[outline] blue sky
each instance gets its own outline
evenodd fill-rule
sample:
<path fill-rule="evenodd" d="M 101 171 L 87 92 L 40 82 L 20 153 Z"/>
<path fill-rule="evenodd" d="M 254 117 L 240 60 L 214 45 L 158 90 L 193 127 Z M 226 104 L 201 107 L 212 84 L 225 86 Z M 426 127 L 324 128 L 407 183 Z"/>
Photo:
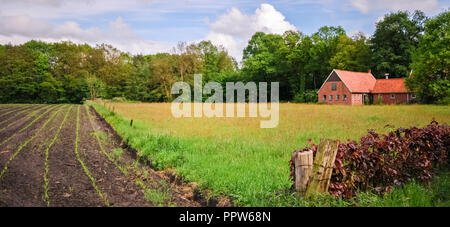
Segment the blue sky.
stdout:
<path fill-rule="evenodd" d="M 68 40 L 78 43 L 88 43 L 94 45 L 98 43 L 108 43 L 133 54 L 141 53 L 145 54 L 168 51 L 180 41 L 193 42 L 206 39 L 223 46 L 235 57 L 239 60 L 242 54 L 242 50 L 253 33 L 257 31 L 279 34 L 287 30 L 297 30 L 310 35 L 323 25 L 343 26 L 349 35 L 359 32 L 371 35 L 375 28 L 375 23 L 383 18 L 386 13 L 399 10 L 422 10 L 429 16 L 433 16 L 450 7 L 450 0 L 279 0 L 269 1 L 231 0 L 225 1 L 203 0 L 137 0 L 125 1 L 103 0 L 80 0 L 76 1 L 62 0 L 1 0 L 0 15 L 0 43 L 22 43 L 32 39 L 54 42 Z"/>

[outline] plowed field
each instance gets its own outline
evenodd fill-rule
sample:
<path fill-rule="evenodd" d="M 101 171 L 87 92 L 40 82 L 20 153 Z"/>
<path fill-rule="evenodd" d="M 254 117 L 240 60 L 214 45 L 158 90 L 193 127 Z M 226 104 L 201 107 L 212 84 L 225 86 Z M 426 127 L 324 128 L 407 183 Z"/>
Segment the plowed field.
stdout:
<path fill-rule="evenodd" d="M 193 191 L 188 188 L 168 183 L 163 175 L 136 161 L 132 150 L 127 148 L 105 121 L 98 116 L 93 109 L 80 105 L 0 105 L 0 206 L 200 206 L 193 199 Z"/>

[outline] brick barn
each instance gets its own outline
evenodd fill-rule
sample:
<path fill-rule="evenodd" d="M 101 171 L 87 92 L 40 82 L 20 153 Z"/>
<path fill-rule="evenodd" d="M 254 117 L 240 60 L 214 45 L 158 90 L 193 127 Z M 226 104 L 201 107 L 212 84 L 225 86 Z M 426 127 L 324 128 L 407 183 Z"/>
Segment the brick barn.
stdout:
<path fill-rule="evenodd" d="M 367 103 L 371 104 L 375 103 L 380 104 L 406 104 L 411 102 L 414 98 L 413 94 L 406 89 L 404 78 L 396 79 L 376 79 L 370 72 L 354 72 L 334 69 L 330 74 L 318 92 L 318 101 L 322 103 L 340 105 L 362 105 Z"/>

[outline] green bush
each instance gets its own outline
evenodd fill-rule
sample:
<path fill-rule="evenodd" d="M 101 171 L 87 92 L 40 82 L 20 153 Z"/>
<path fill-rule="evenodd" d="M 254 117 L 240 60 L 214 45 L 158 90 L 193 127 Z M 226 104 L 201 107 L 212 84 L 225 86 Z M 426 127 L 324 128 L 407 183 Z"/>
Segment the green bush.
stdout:
<path fill-rule="evenodd" d="M 317 95 L 318 90 L 307 90 L 307 91 L 302 93 L 298 93 L 294 96 L 293 101 L 293 102 L 298 103 L 317 103 L 318 101 L 318 93 Z"/>

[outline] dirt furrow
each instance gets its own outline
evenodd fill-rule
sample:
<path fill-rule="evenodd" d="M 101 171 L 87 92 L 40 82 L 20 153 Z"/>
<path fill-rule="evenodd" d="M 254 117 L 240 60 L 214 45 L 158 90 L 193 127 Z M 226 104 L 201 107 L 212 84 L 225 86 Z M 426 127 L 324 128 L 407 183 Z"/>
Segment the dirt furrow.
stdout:
<path fill-rule="evenodd" d="M 49 181 L 48 177 L 49 167 L 49 152 L 50 150 L 58 139 L 60 135 L 62 129 L 65 124 L 73 106 L 70 106 L 66 112 L 53 138 L 50 142 L 46 147 L 44 154 L 44 166 L 43 187 L 43 197 L 42 195 L 43 202 L 47 205 L 45 206 L 50 206 L 50 200 L 48 191 L 49 187 Z"/>
<path fill-rule="evenodd" d="M 75 152 L 76 129 L 77 117 L 77 108 L 80 106 L 74 106 L 71 111 L 67 120 L 67 122 L 62 129 L 58 139 L 49 151 L 48 163 L 49 167 L 48 174 L 48 179 L 49 183 L 48 187 L 48 191 L 50 206 L 65 207 L 85 207 L 104 206 L 103 202 L 91 184 L 90 180 L 83 170 L 83 168 L 77 159 Z"/>
<path fill-rule="evenodd" d="M 2 129 L 8 125 L 12 123 L 10 122 L 18 121 L 16 120 L 24 117 L 30 113 L 42 107 L 43 106 L 37 105 L 31 105 L 21 110 L 16 111 L 10 114 L 4 116 L 0 118 L 0 129 Z"/>
<path fill-rule="evenodd" d="M 2 105 L 0 108 L 0 116 L 5 113 L 14 109 L 22 107 L 27 105 L 28 104 L 24 104 L 22 105 Z"/>
<path fill-rule="evenodd" d="M 111 206 L 152 206 L 152 204 L 146 201 L 145 196 L 140 187 L 136 185 L 136 182 L 124 175 L 122 171 L 103 153 L 99 144 L 98 144 L 96 136 L 103 135 L 104 132 L 100 130 L 93 131 L 86 109 L 83 107 L 81 112 L 80 125 L 80 141 L 84 141 L 80 145 L 80 155 L 96 180 L 99 187 L 107 196 L 107 198 Z"/>
<path fill-rule="evenodd" d="M 159 173 L 149 167 L 149 166 L 140 164 L 136 159 L 136 151 L 131 149 L 125 145 L 121 138 L 107 122 L 102 118 L 98 114 L 93 108 L 89 108 L 89 113 L 92 119 L 92 125 L 96 131 L 101 131 L 101 133 L 98 132 L 100 142 L 104 150 L 110 158 L 114 159 L 116 164 L 127 171 L 127 177 L 137 183 L 141 189 L 145 191 L 150 195 L 148 199 L 151 200 L 155 200 L 156 205 L 162 205 L 167 206 L 171 205 L 182 206 L 201 206 L 200 202 L 194 201 L 194 190 L 191 186 L 173 184 L 169 182 L 165 173 Z M 119 155 L 116 150 L 121 150 Z"/>
<path fill-rule="evenodd" d="M 21 110 L 29 108 L 32 105 L 25 105 L 21 106 L 17 106 L 8 108 L 0 112 L 0 119 L 5 116 L 10 115 L 8 114 L 14 113 L 18 111 L 22 111 Z"/>
<path fill-rule="evenodd" d="M 192 188 L 172 184 L 160 173 L 137 161 L 135 150 L 127 147 L 111 127 L 93 110 L 80 105 L 17 105 L 18 106 L 2 106 L 5 114 L 0 119 L 0 206 L 50 206 L 81 207 L 108 206 L 201 206 L 198 202 L 193 201 L 193 192 Z"/>
<path fill-rule="evenodd" d="M 9 159 L 4 163 L 2 159 L 2 169 L 0 173 L 0 202 L 9 206 L 42 206 L 42 175 L 44 170 L 43 159 L 43 153 L 44 145 L 48 143 L 48 138 L 55 132 L 56 126 L 55 122 L 59 121 L 63 108 L 59 108 L 56 110 L 51 112 L 43 117 L 44 121 L 37 123 L 38 127 L 29 137 L 21 137 L 22 141 L 17 144 L 21 144 L 16 149 L 11 151 Z"/>
<path fill-rule="evenodd" d="M 17 123 L 18 126 L 12 126 L 4 131 L 8 133 L 0 133 L 0 169 L 11 157 L 11 156 L 23 142 L 31 137 L 40 127 L 51 114 L 52 110 L 62 107 L 54 106 L 50 106 L 49 105 L 50 109 L 41 109 L 37 111 L 35 116 L 29 119 Z"/>
<path fill-rule="evenodd" d="M 49 112 L 57 106 L 54 105 L 52 106 L 42 106 L 42 108 L 39 108 L 27 114 L 23 117 L 16 118 L 10 121 L 9 125 L 3 126 L 0 130 L 0 146 L 2 146 L 3 145 L 5 140 L 14 135 L 22 130 L 27 132 L 30 131 L 26 127 L 31 123 L 37 119 L 39 120 L 41 116 Z"/>

